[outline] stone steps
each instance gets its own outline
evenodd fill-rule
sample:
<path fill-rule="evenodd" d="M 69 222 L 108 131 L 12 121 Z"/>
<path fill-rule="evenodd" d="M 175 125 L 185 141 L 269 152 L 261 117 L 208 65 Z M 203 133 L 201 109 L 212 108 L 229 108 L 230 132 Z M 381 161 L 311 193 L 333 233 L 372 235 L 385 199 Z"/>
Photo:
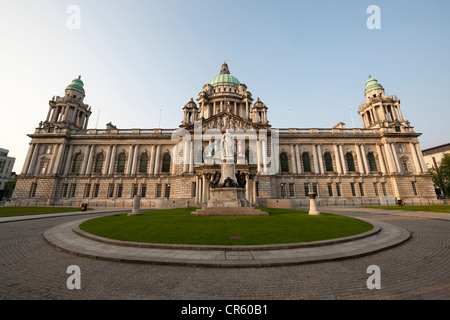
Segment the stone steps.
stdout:
<path fill-rule="evenodd" d="M 268 216 L 268 213 L 260 210 L 253 207 L 205 207 L 203 208 L 191 213 L 191 215 L 196 216 Z"/>

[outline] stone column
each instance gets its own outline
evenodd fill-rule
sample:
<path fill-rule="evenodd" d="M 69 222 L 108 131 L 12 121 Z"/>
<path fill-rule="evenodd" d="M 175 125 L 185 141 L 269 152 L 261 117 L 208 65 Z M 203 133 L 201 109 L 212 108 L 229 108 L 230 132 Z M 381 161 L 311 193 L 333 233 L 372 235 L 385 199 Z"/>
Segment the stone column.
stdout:
<path fill-rule="evenodd" d="M 155 159 L 156 150 L 155 145 L 152 145 L 151 154 L 150 153 L 151 158 L 150 163 L 150 169 L 149 173 L 150 175 L 154 175 L 154 171 Z"/>
<path fill-rule="evenodd" d="M 34 172 L 35 167 L 38 156 L 40 145 L 39 143 L 36 143 L 34 148 L 33 151 L 30 163 L 28 167 L 28 169 L 27 173 L 29 174 L 33 174 Z"/>
<path fill-rule="evenodd" d="M 57 157 L 55 161 L 55 164 L 52 171 L 53 174 L 59 174 L 61 171 L 61 164 L 64 152 L 66 146 L 63 142 L 63 144 L 60 144 L 60 148 L 58 149 L 58 153 Z"/>
<path fill-rule="evenodd" d="M 138 164 L 139 146 L 140 145 L 134 145 L 134 150 L 132 164 L 132 169 L 131 173 L 132 175 L 136 175 L 137 171 Z M 130 156 L 131 158 L 131 155 Z"/>
<path fill-rule="evenodd" d="M 339 143 L 338 148 L 341 159 L 342 169 L 344 174 L 346 174 L 348 173 L 347 169 L 346 162 L 343 151 L 343 147 L 341 143 L 340 145 Z"/>
<path fill-rule="evenodd" d="M 363 161 L 359 146 L 358 144 L 355 144 L 355 147 L 357 155 L 357 159 L 359 170 L 360 173 L 363 174 L 365 173 L 364 164 L 363 166 Z"/>
<path fill-rule="evenodd" d="M 115 145 L 113 145 L 111 155 L 110 163 L 109 167 L 109 171 L 108 173 L 109 175 L 113 175 L 114 174 L 115 162 L 116 158 L 115 160 L 117 150 L 117 146 Z"/>
<path fill-rule="evenodd" d="M 113 145 L 109 145 L 108 148 L 105 161 L 104 163 L 103 174 L 104 175 L 108 174 L 110 162 L 112 146 Z"/>
<path fill-rule="evenodd" d="M 64 175 L 67 175 L 69 173 L 71 161 L 72 156 L 74 147 L 73 145 L 70 145 L 64 168 Z"/>
<path fill-rule="evenodd" d="M 22 170 L 22 174 L 27 174 L 29 166 L 31 159 L 32 156 L 35 148 L 35 144 L 31 143 L 30 144 L 26 158 L 24 162 L 23 168 Z"/>
<path fill-rule="evenodd" d="M 364 144 L 362 144 L 360 145 L 362 156 L 363 162 L 366 174 L 369 174 L 370 172 L 368 165 L 367 157 L 366 156 L 366 152 L 364 146 Z"/>
<path fill-rule="evenodd" d="M 95 146 L 93 145 L 91 145 L 89 156 L 89 157 L 85 174 L 89 175 L 91 174 L 93 157 L 94 157 L 95 151 L 94 152 Z"/>
<path fill-rule="evenodd" d="M 376 146 L 379 161 L 382 173 L 385 174 L 387 173 L 387 171 L 385 166 L 383 154 L 381 149 L 380 144 L 377 143 Z"/>
<path fill-rule="evenodd" d="M 135 145 L 130 145 L 128 155 L 127 167 L 126 174 L 129 175 L 131 174 L 132 164 L 133 153 L 134 151 Z"/>
<path fill-rule="evenodd" d="M 295 145 L 295 150 L 297 165 L 297 170 L 298 174 L 301 174 L 302 172 L 302 167 L 299 151 L 299 146 L 297 145 Z"/>
<path fill-rule="evenodd" d="M 183 172 L 186 173 L 189 171 L 189 163 L 190 157 L 189 153 L 190 149 L 190 144 L 188 140 L 187 139 L 184 143 L 184 157 L 183 162 L 184 160 L 183 167 Z"/>
<path fill-rule="evenodd" d="M 385 143 L 384 146 L 386 154 L 388 161 L 389 168 L 389 172 L 398 172 L 392 155 L 392 151 L 390 146 L 389 143 Z"/>
<path fill-rule="evenodd" d="M 292 172 L 295 174 L 297 174 L 297 163 L 295 155 L 294 146 L 295 145 L 291 145 L 290 150 L 291 148 L 291 158 L 292 168 Z"/>
<path fill-rule="evenodd" d="M 80 172 L 81 175 L 84 175 L 86 170 L 87 163 L 89 159 L 90 149 L 91 149 L 91 145 L 87 145 L 85 149 L 83 160 Z M 53 158 L 52 161 L 53 163 Z"/>
<path fill-rule="evenodd" d="M 202 179 L 202 190 L 203 188 L 202 197 L 202 203 L 206 205 L 208 201 L 207 193 L 207 189 L 208 183 L 206 174 L 203 174 Z"/>
<path fill-rule="evenodd" d="M 259 138 L 256 142 L 257 150 L 257 173 L 260 174 L 261 172 L 261 153 L 260 142 Z"/>
<path fill-rule="evenodd" d="M 51 174 L 52 172 L 53 174 L 53 167 L 56 161 L 57 155 L 58 157 L 59 148 L 60 148 L 62 144 L 55 144 L 54 147 L 53 153 L 50 164 L 49 164 L 47 172 Z M 83 175 L 83 172 L 82 173 Z"/>
<path fill-rule="evenodd" d="M 192 139 L 190 144 L 189 159 L 189 173 L 193 173 L 194 171 L 194 142 Z"/>
<path fill-rule="evenodd" d="M 320 170 L 318 158 L 316 147 L 316 145 L 312 144 L 313 153 L 314 169 L 316 174 L 320 174 Z"/>
<path fill-rule="evenodd" d="M 419 162 L 422 168 L 422 172 L 426 173 L 427 171 L 426 163 L 425 162 L 422 151 L 421 150 L 419 143 L 414 143 L 415 148 L 417 152 L 417 155 L 419 159 Z"/>
<path fill-rule="evenodd" d="M 160 171 L 160 145 L 157 145 L 156 148 L 155 158 L 155 162 L 154 175 L 159 175 Z"/>
<path fill-rule="evenodd" d="M 337 170 L 339 174 L 342 174 L 342 170 L 341 166 L 340 155 L 338 147 L 335 143 L 333 146 L 335 155 L 336 163 Z"/>
<path fill-rule="evenodd" d="M 319 143 L 317 146 L 318 159 L 321 173 L 324 173 L 325 172 L 324 167 L 323 158 L 322 153 L 321 146 Z"/>
<path fill-rule="evenodd" d="M 176 144 L 173 148 L 171 160 L 172 162 L 172 175 L 176 175 L 177 174 L 178 150 L 178 145 Z"/>
<path fill-rule="evenodd" d="M 268 165 L 267 158 L 267 142 L 264 138 L 261 142 L 262 156 L 263 169 L 263 173 L 266 173 L 267 171 L 267 163 Z"/>
<path fill-rule="evenodd" d="M 397 170 L 397 172 L 401 172 L 401 167 L 399 163 L 398 157 L 395 145 L 396 144 L 392 143 L 390 144 L 393 156 Z"/>

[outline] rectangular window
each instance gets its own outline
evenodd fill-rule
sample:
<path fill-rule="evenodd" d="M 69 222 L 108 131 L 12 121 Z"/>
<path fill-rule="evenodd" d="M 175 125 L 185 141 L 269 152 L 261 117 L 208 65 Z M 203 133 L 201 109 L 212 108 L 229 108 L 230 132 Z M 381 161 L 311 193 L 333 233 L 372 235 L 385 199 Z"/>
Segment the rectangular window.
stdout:
<path fill-rule="evenodd" d="M 196 184 L 194 181 L 192 184 L 192 193 L 191 197 L 194 198 L 196 197 Z"/>
<path fill-rule="evenodd" d="M 337 196 L 340 197 L 341 197 L 341 187 L 340 183 L 336 183 L 336 188 Z"/>
<path fill-rule="evenodd" d="M 99 189 L 99 184 L 94 184 L 93 194 L 93 198 L 97 198 L 98 197 Z"/>
<path fill-rule="evenodd" d="M 132 187 L 132 198 L 134 198 L 134 196 L 138 194 L 138 186 L 137 184 L 133 184 Z"/>
<path fill-rule="evenodd" d="M 63 198 L 67 197 L 68 185 L 69 184 L 63 184 L 62 192 L 61 197 Z"/>
<path fill-rule="evenodd" d="M 84 196 L 85 198 L 89 198 L 90 194 L 91 184 L 86 184 L 85 187 L 85 191 Z"/>
<path fill-rule="evenodd" d="M 114 184 L 109 184 L 108 193 L 108 197 L 111 198 L 114 196 Z"/>
<path fill-rule="evenodd" d="M 375 196 L 378 197 L 379 197 L 378 183 L 373 183 L 374 187 Z"/>
<path fill-rule="evenodd" d="M 147 185 L 146 184 L 142 184 L 141 187 L 141 197 L 144 198 L 146 197 L 147 187 Z"/>
<path fill-rule="evenodd" d="M 365 196 L 364 192 L 364 188 L 363 183 L 359 183 L 359 188 L 360 194 L 363 198 Z"/>
<path fill-rule="evenodd" d="M 317 184 L 313 184 L 312 187 L 313 187 L 313 191 L 318 197 L 319 193 L 318 195 L 318 189 Z"/>
<path fill-rule="evenodd" d="M 284 198 L 282 199 L 286 198 L 286 185 L 285 183 L 281 183 L 281 198 Z"/>
<path fill-rule="evenodd" d="M 75 197 L 76 190 L 76 186 L 78 185 L 75 184 L 71 184 L 70 194 L 69 197 L 71 198 Z"/>
<path fill-rule="evenodd" d="M 350 183 L 352 194 L 353 198 L 354 197 L 356 196 L 356 192 L 354 183 Z"/>
<path fill-rule="evenodd" d="M 295 188 L 294 183 L 290 183 L 289 186 L 289 195 L 291 198 L 295 197 Z"/>
<path fill-rule="evenodd" d="M 117 198 L 121 198 L 122 196 L 123 188 L 123 184 L 118 184 L 117 189 Z"/>
<path fill-rule="evenodd" d="M 417 183 L 413 181 L 412 183 L 411 181 L 413 190 L 415 196 L 418 196 L 418 192 L 416 184 Z"/>
<path fill-rule="evenodd" d="M 259 182 L 255 182 L 255 185 L 256 197 L 259 197 Z"/>
<path fill-rule="evenodd" d="M 386 183 L 382 182 L 381 184 L 383 193 L 383 196 L 387 196 L 387 194 Z"/>
<path fill-rule="evenodd" d="M 32 183 L 30 191 L 30 195 L 28 195 L 32 198 L 35 197 L 37 187 L 37 183 Z"/>
<path fill-rule="evenodd" d="M 156 198 L 161 198 L 161 194 L 162 186 L 161 184 L 157 184 L 156 189 Z"/>
<path fill-rule="evenodd" d="M 307 198 L 309 195 L 309 186 L 310 185 L 306 184 L 304 186 L 304 193 Z"/>
<path fill-rule="evenodd" d="M 332 184 L 330 183 L 328 183 L 328 193 L 330 197 L 333 197 L 333 193 Z"/>
<path fill-rule="evenodd" d="M 166 184 L 165 187 L 165 198 L 169 198 L 170 196 L 170 184 Z"/>

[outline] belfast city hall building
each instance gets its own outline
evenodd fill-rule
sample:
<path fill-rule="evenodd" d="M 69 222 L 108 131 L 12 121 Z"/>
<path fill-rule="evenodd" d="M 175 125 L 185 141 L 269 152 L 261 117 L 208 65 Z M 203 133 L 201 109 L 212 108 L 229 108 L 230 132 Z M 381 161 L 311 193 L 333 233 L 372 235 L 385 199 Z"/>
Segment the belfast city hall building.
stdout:
<path fill-rule="evenodd" d="M 295 208 L 309 204 L 308 192 L 316 192 L 318 205 L 359 205 L 394 204 L 399 200 L 409 203 L 437 203 L 433 184 L 427 170 L 418 141 L 419 133 L 405 120 L 396 96 L 387 96 L 383 87 L 370 75 L 365 85 L 365 103 L 358 107 L 362 128 L 346 128 L 342 122 L 331 128 L 272 128 L 268 120 L 268 108 L 259 98 L 255 99 L 247 87 L 231 74 L 225 62 L 219 74 L 203 87 L 195 100 L 191 99 L 183 108 L 181 125 L 174 129 L 120 129 L 109 123 L 105 129 L 89 129 L 88 124 L 92 109 L 84 103 L 85 87 L 79 76 L 67 86 L 63 97 L 54 97 L 50 101 L 47 115 L 32 134 L 28 152 L 12 198 L 11 205 L 80 205 L 85 202 L 90 206 L 132 206 L 134 195 L 141 195 L 141 207 L 155 208 L 197 206 L 206 206 L 210 197 L 211 184 L 216 172 L 220 171 L 222 136 L 226 131 L 233 136 L 235 169 L 240 181 L 245 181 L 245 205 Z"/>

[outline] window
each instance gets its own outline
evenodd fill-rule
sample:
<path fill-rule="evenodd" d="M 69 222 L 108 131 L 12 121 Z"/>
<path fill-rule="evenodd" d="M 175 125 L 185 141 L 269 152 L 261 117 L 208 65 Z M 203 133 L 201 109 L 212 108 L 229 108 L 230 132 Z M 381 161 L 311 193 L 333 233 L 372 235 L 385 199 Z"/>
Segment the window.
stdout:
<path fill-rule="evenodd" d="M 162 185 L 161 184 L 157 184 L 156 189 L 156 198 L 161 198 Z"/>
<path fill-rule="evenodd" d="M 294 183 L 290 183 L 289 186 L 289 195 L 291 198 L 295 197 L 295 188 Z"/>
<path fill-rule="evenodd" d="M 259 182 L 255 182 L 255 185 L 256 197 L 259 197 Z"/>
<path fill-rule="evenodd" d="M 354 183 L 350 183 L 352 194 L 353 198 L 354 197 L 356 196 L 356 192 Z"/>
<path fill-rule="evenodd" d="M 36 192 L 37 188 L 37 183 L 32 183 L 30 191 L 30 196 L 31 198 L 35 197 Z"/>
<path fill-rule="evenodd" d="M 418 192 L 416 184 L 416 182 L 412 181 L 414 182 L 410 182 L 412 183 L 413 192 L 415 196 L 418 196 Z"/>
<path fill-rule="evenodd" d="M 309 196 L 309 186 L 310 185 L 306 184 L 304 186 L 304 193 L 306 197 Z"/>
<path fill-rule="evenodd" d="M 327 151 L 324 155 L 325 165 L 327 173 L 328 172 L 332 172 L 333 170 L 332 158 L 330 153 L 328 152 Z"/>
<path fill-rule="evenodd" d="M 63 184 L 62 192 L 61 197 L 63 198 L 67 197 L 68 185 L 69 184 Z"/>
<path fill-rule="evenodd" d="M 91 184 L 86 184 L 85 187 L 85 191 L 84 196 L 85 198 L 89 198 L 90 194 Z"/>
<path fill-rule="evenodd" d="M 318 189 L 317 184 L 313 184 L 312 187 L 313 188 L 313 192 L 318 196 L 319 194 L 318 193 Z"/>
<path fill-rule="evenodd" d="M 83 157 L 84 156 L 80 153 L 79 153 L 74 157 L 71 172 L 74 173 L 79 173 L 80 171 L 81 166 Z"/>
<path fill-rule="evenodd" d="M 332 184 L 330 183 L 328 183 L 328 195 L 331 197 L 333 197 L 333 193 Z"/>
<path fill-rule="evenodd" d="M 369 152 L 367 156 L 369 164 L 369 168 L 371 172 L 376 171 L 377 171 L 377 167 L 375 157 L 373 153 L 371 152 Z"/>
<path fill-rule="evenodd" d="M 108 197 L 111 198 L 114 196 L 114 184 L 109 184 L 108 193 Z"/>
<path fill-rule="evenodd" d="M 165 187 L 165 197 L 168 198 L 170 197 L 170 184 L 166 184 Z"/>
<path fill-rule="evenodd" d="M 98 154 L 95 160 L 94 169 L 95 174 L 96 173 L 101 173 L 103 166 L 104 156 L 101 152 L 99 155 Z"/>
<path fill-rule="evenodd" d="M 138 194 L 138 186 L 137 184 L 133 184 L 132 187 L 132 198 L 134 198 L 134 196 Z"/>
<path fill-rule="evenodd" d="M 336 188 L 337 196 L 340 197 L 341 197 L 341 187 L 340 183 L 336 183 Z"/>
<path fill-rule="evenodd" d="M 94 184 L 93 194 L 93 198 L 97 198 L 98 197 L 99 189 L 99 184 Z"/>
<path fill-rule="evenodd" d="M 125 153 L 121 153 L 118 158 L 117 167 L 116 173 L 123 173 L 125 170 L 126 157 Z"/>
<path fill-rule="evenodd" d="M 146 184 L 142 184 L 141 187 L 141 197 L 144 198 L 146 197 L 147 186 Z"/>
<path fill-rule="evenodd" d="M 46 160 L 42 159 L 40 165 L 39 170 L 39 174 L 45 174 L 47 172 L 48 164 L 48 160 Z M 1 169 L 0 171 L 1 173 Z"/>
<path fill-rule="evenodd" d="M 307 152 L 304 152 L 302 155 L 302 161 L 304 172 L 311 172 L 310 156 L 309 155 Z"/>
<path fill-rule="evenodd" d="M 365 196 L 364 192 L 364 188 L 363 183 L 359 183 L 359 186 L 360 194 L 363 198 Z"/>
<path fill-rule="evenodd" d="M 163 157 L 162 168 L 162 172 L 170 172 L 170 167 L 171 157 L 169 153 L 165 153 Z"/>
<path fill-rule="evenodd" d="M 121 198 L 122 196 L 123 188 L 123 184 L 118 184 L 117 189 L 117 198 Z"/>
<path fill-rule="evenodd" d="M 140 158 L 139 165 L 139 172 L 142 173 L 146 173 L 147 171 L 148 166 L 148 162 L 149 158 L 147 153 L 143 153 Z"/>
<path fill-rule="evenodd" d="M 401 126 L 395 126 L 394 129 L 395 127 L 395 132 L 401 132 L 400 127 Z"/>
<path fill-rule="evenodd" d="M 401 163 L 403 172 L 409 172 L 408 164 L 406 160 L 403 160 Z"/>
<path fill-rule="evenodd" d="M 398 152 L 403 153 L 404 151 L 403 146 L 400 144 L 397 145 L 398 149 Z"/>
<path fill-rule="evenodd" d="M 387 196 L 387 194 L 386 183 L 382 182 L 381 184 L 383 193 L 383 196 Z"/>
<path fill-rule="evenodd" d="M 283 198 L 283 199 L 287 197 L 286 194 L 286 185 L 285 183 L 281 183 L 281 198 Z"/>
<path fill-rule="evenodd" d="M 194 198 L 196 197 L 196 184 L 194 181 L 192 184 L 192 192 L 191 197 Z"/>
<path fill-rule="evenodd" d="M 352 153 L 348 152 L 347 151 L 345 158 L 346 156 L 347 165 L 349 173 L 350 172 L 354 172 L 356 171 L 355 166 L 354 159 Z"/>
<path fill-rule="evenodd" d="M 75 184 L 71 184 L 71 187 L 69 196 L 70 198 L 74 198 L 75 197 L 76 189 L 77 185 Z"/>
<path fill-rule="evenodd" d="M 375 196 L 377 197 L 379 196 L 378 183 L 375 182 L 373 183 L 374 187 Z"/>
<path fill-rule="evenodd" d="M 280 160 L 281 172 L 289 172 L 288 156 L 287 155 L 285 152 L 282 152 L 280 155 Z"/>

